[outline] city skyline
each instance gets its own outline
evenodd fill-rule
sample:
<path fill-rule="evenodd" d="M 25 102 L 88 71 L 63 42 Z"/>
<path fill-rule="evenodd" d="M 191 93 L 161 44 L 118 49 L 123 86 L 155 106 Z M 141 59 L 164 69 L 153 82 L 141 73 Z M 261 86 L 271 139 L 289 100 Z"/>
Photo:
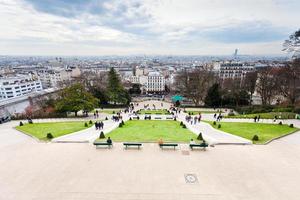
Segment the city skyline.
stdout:
<path fill-rule="evenodd" d="M 294 0 L 285 1 L 281 0 L 253 1 L 242 1 L 228 0 L 220 2 L 204 0 L 200 1 L 188 0 L 183 5 L 182 1 L 170 0 L 153 1 L 117 0 L 109 1 L 85 0 L 62 1 L 56 0 L 49 1 L 27 0 L 0 0 L 0 24 L 2 28 L 0 35 L 0 55 L 80 55 L 84 56 L 93 55 L 126 55 L 139 54 L 156 55 L 160 54 L 169 55 L 231 55 L 237 47 L 241 54 L 256 55 L 285 55 L 282 51 L 282 44 L 287 37 L 298 29 L 297 24 L 300 15 L 298 11 L 300 3 Z"/>

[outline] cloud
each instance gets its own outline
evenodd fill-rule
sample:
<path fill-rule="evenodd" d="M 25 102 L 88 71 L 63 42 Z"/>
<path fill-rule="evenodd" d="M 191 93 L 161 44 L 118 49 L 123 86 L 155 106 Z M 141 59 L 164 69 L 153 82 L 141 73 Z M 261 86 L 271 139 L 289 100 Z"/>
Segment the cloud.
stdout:
<path fill-rule="evenodd" d="M 232 48 L 242 48 L 246 53 L 263 52 L 262 46 L 267 46 L 264 53 L 281 53 L 281 44 L 288 35 L 297 29 L 300 15 L 297 9 L 300 5 L 298 1 L 268 0 L 264 1 L 258 0 L 225 0 L 221 1 L 203 0 L 187 0 L 183 4 L 182 0 L 42 0 L 0 0 L 0 24 L 2 28 L 0 34 L 0 54 L 13 53 L 17 51 L 35 54 L 41 53 L 38 49 L 43 49 L 43 54 L 53 54 L 56 48 L 65 54 L 79 53 L 88 54 L 151 53 L 150 54 L 168 53 L 181 54 L 227 54 L 232 52 Z M 83 51 L 74 51 L 79 48 Z M 254 51 L 256 45 L 258 50 Z"/>
<path fill-rule="evenodd" d="M 225 43 L 260 43 L 277 41 L 282 40 L 282 41 L 287 37 L 287 33 L 285 32 L 284 28 L 280 27 L 276 27 L 266 22 L 256 21 L 254 22 L 244 22 L 240 24 L 231 25 L 226 27 L 210 30 L 205 31 L 204 34 L 205 37 L 211 39 L 209 40 Z"/>

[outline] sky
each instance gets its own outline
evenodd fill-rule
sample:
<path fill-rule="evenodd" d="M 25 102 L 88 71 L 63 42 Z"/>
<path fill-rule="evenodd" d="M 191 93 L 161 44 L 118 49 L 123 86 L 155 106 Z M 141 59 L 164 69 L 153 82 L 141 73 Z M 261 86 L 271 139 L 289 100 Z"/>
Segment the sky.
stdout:
<path fill-rule="evenodd" d="M 0 0 L 0 55 L 78 55 L 82 56 L 91 55 L 183 55 L 232 55 L 237 48 L 240 54 L 255 55 L 284 55 L 282 44 L 291 34 L 300 28 L 300 0 L 294 0 Z"/>

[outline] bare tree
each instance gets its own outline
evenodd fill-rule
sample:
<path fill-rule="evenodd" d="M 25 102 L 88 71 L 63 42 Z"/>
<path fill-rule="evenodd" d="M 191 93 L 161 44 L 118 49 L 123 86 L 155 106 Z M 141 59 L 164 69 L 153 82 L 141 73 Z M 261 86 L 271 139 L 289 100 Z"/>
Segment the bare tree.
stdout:
<path fill-rule="evenodd" d="M 283 67 L 279 69 L 278 74 L 278 80 L 280 93 L 289 100 L 290 105 L 294 105 L 296 101 L 300 96 L 300 59 L 295 59 L 292 63 L 288 63 Z"/>
<path fill-rule="evenodd" d="M 176 80 L 176 87 L 179 92 L 186 97 L 192 100 L 193 102 L 196 106 L 200 105 L 200 103 L 204 102 L 208 89 L 210 88 L 215 81 L 215 76 L 211 69 L 204 67 L 200 67 L 202 68 L 197 68 L 190 71 L 186 70 L 184 70 L 177 75 Z"/>
<path fill-rule="evenodd" d="M 263 106 L 264 105 L 271 104 L 271 103 L 274 98 L 277 93 L 278 95 L 277 87 L 278 85 L 276 79 L 276 69 L 272 67 L 268 67 L 268 68 L 263 69 L 258 72 L 257 89 L 258 94 L 261 96 Z"/>
<path fill-rule="evenodd" d="M 245 77 L 245 78 L 242 83 L 242 87 L 249 93 L 250 97 L 250 99 L 249 104 L 253 103 L 252 102 L 253 93 L 255 92 L 257 77 L 257 72 L 255 71 L 251 72 L 248 72 Z"/>
<path fill-rule="evenodd" d="M 283 51 L 292 52 L 293 54 L 293 58 L 299 58 L 300 56 L 300 29 L 291 35 L 290 36 L 288 40 L 285 40 L 284 44 L 283 45 L 283 49 L 284 47 Z"/>

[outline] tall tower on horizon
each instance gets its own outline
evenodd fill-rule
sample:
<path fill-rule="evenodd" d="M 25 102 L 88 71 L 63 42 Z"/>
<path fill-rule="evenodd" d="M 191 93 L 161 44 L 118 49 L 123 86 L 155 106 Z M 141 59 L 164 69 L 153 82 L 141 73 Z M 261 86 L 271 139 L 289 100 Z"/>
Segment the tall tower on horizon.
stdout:
<path fill-rule="evenodd" d="M 234 55 L 232 56 L 234 56 L 234 60 L 238 59 L 237 58 L 238 53 L 238 49 L 235 49 Z"/>

